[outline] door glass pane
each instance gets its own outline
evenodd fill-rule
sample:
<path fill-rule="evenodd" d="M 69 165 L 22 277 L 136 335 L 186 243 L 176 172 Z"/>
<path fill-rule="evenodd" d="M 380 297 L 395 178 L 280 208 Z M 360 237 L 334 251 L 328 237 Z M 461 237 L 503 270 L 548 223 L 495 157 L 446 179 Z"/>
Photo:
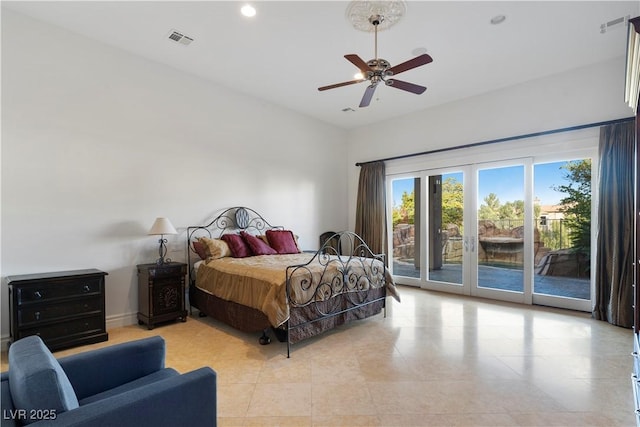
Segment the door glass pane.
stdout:
<path fill-rule="evenodd" d="M 462 285 L 463 281 L 463 216 L 464 212 L 463 175 L 462 171 L 429 177 L 428 204 L 429 208 L 428 223 L 429 254 L 428 261 L 428 280 L 443 282 Z"/>
<path fill-rule="evenodd" d="M 478 287 L 509 291 L 523 292 L 524 280 L 524 165 L 517 166 L 503 167 L 478 170 L 478 233 L 475 248 L 477 254 L 478 272 Z M 471 245 L 475 244 L 472 240 Z"/>
<path fill-rule="evenodd" d="M 534 213 L 536 220 L 534 234 L 534 293 L 590 300 L 591 200 L 591 158 L 534 165 Z"/>
<path fill-rule="evenodd" d="M 420 178 L 408 178 L 396 179 L 392 181 L 392 196 L 393 200 L 392 217 L 392 251 L 392 269 L 394 275 L 407 277 L 420 278 L 420 270 L 419 211 L 420 203 L 415 200 L 420 194 Z"/>

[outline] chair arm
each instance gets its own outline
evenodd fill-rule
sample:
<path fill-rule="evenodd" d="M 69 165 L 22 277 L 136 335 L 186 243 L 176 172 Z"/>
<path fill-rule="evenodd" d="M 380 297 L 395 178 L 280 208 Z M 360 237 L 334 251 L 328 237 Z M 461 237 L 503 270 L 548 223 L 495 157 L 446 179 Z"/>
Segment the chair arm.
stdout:
<path fill-rule="evenodd" d="M 69 379 L 79 400 L 116 387 L 164 368 L 165 362 L 165 343 L 163 338 L 158 336 L 123 343 L 85 352 L 59 359 L 59 363 Z"/>
<path fill-rule="evenodd" d="M 172 426 L 215 427 L 217 422 L 216 383 L 216 374 L 210 367 L 204 367 L 179 376 L 173 377 L 151 384 L 59 414 L 55 420 L 40 421 L 32 425 L 36 427 L 55 426 L 76 427 L 84 426 L 99 427 L 153 427 Z"/>
<path fill-rule="evenodd" d="M 4 372 L 0 374 L 0 408 L 2 412 L 0 420 L 0 427 L 14 427 L 19 425 L 16 419 L 11 416 L 12 412 L 15 408 L 12 400 L 9 387 L 8 372 Z"/>

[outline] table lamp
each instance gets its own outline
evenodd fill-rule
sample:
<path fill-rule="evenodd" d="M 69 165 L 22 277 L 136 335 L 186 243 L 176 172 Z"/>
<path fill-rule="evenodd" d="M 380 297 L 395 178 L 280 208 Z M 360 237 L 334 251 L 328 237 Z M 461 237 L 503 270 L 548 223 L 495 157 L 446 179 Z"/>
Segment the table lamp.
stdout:
<path fill-rule="evenodd" d="M 156 261 L 156 264 L 161 265 L 167 262 L 171 262 L 171 260 L 165 257 L 167 250 L 166 244 L 168 240 L 164 238 L 164 234 L 177 234 L 176 230 L 169 220 L 168 218 L 158 217 L 156 219 L 148 233 L 148 235 L 160 235 L 159 244 L 159 257 Z"/>

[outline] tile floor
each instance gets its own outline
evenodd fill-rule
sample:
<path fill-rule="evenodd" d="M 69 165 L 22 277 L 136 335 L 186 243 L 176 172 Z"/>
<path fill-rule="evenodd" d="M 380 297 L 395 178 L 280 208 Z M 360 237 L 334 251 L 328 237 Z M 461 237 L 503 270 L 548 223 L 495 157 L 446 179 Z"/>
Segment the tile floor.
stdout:
<path fill-rule="evenodd" d="M 109 342 L 57 352 L 57 357 L 89 349 L 158 334 L 167 339 L 167 365 L 184 372 L 207 364 L 218 372 L 218 426 L 227 426 L 614 426 L 635 426 L 630 380 L 632 341 L 631 331 L 591 319 L 588 314 L 537 307 L 527 307 L 401 287 L 402 303 L 390 300 L 386 319 L 381 315 L 359 322 L 293 346 L 292 358 L 286 359 L 286 345 L 275 340 L 269 346 L 259 346 L 256 335 L 240 333 L 208 318 L 190 317 L 186 323 L 179 322 L 156 327 L 153 331 L 134 325 L 110 330 Z M 6 353 L 2 353 L 1 370 L 7 370 Z"/>

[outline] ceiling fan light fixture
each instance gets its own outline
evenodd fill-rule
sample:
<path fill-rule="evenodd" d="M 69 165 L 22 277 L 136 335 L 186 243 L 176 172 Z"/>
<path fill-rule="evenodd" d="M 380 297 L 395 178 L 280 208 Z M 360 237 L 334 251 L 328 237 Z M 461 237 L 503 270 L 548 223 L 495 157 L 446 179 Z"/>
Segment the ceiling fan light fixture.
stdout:
<path fill-rule="evenodd" d="M 374 46 L 375 58 L 366 62 L 356 54 L 348 54 L 343 57 L 358 68 L 359 74 L 355 76 L 355 80 L 319 87 L 318 91 L 324 91 L 368 81 L 369 83 L 359 105 L 360 108 L 369 106 L 378 85 L 382 83 L 387 86 L 413 93 L 418 95 L 424 93 L 426 87 L 393 78 L 395 75 L 429 63 L 434 60 L 427 54 L 423 53 L 409 60 L 393 66 L 387 61 L 378 57 L 377 48 L 378 27 L 388 21 L 379 9 L 373 11 L 377 13 L 370 14 L 367 20 L 369 27 L 374 29 Z M 355 16 L 356 14 L 349 15 L 355 6 L 367 6 L 367 11 L 372 10 L 371 5 L 383 2 L 358 1 L 352 1 L 349 7 L 347 16 Z M 386 5 L 390 3 L 397 4 L 397 2 L 384 2 Z"/>

